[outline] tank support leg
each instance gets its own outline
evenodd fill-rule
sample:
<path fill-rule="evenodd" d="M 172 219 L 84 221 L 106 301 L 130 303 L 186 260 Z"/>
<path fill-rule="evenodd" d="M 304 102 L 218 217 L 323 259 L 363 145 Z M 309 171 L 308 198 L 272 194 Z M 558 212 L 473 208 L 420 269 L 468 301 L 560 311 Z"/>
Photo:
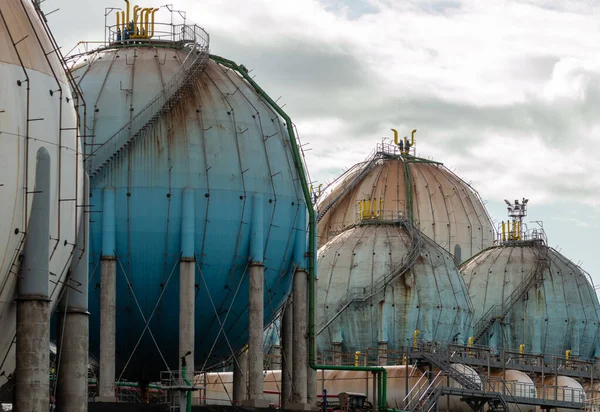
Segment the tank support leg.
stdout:
<path fill-rule="evenodd" d="M 252 205 L 252 238 L 250 246 L 249 282 L 248 328 L 249 332 L 248 343 L 248 399 L 242 402 L 245 406 L 261 408 L 265 408 L 269 406 L 268 402 L 264 399 L 264 379 L 263 375 L 264 361 L 263 345 L 264 319 L 264 275 L 265 269 L 263 264 L 264 256 L 264 200 L 262 194 L 254 194 Z"/>
<path fill-rule="evenodd" d="M 307 389 L 307 369 L 308 365 L 307 344 L 307 295 L 308 285 L 307 272 L 302 269 L 298 269 L 295 273 L 293 287 L 293 312 L 294 316 L 293 333 L 293 338 L 294 342 L 293 349 L 293 365 L 294 365 L 292 378 L 293 384 L 293 403 L 290 407 L 293 409 L 298 409 L 302 410 L 308 408 Z"/>
<path fill-rule="evenodd" d="M 184 189 L 182 193 L 181 249 L 180 274 L 179 327 L 179 359 L 186 356 L 186 362 L 190 362 L 186 369 L 186 376 L 189 382 L 193 382 L 195 361 L 194 353 L 195 345 L 195 244 L 194 240 L 195 232 L 195 224 L 194 191 L 190 189 Z M 187 392 L 181 390 L 179 399 L 180 405 L 180 411 L 185 409 L 187 401 Z M 182 380 L 179 384 L 183 385 L 186 383 Z M 184 371 L 180 368 L 180 375 Z"/>
<path fill-rule="evenodd" d="M 242 402 L 246 406 L 262 408 L 268 407 L 268 402 L 264 400 L 263 390 L 264 386 L 263 367 L 264 360 L 263 345 L 264 317 L 264 265 L 252 263 L 250 267 L 249 308 L 248 314 L 249 318 L 248 362 L 248 399 Z"/>
<path fill-rule="evenodd" d="M 306 362 L 307 378 L 307 400 L 308 404 L 312 407 L 317 407 L 317 371 L 311 368 L 308 362 Z M 315 280 L 315 301 L 318 301 L 317 293 L 318 289 L 317 284 L 317 280 Z M 316 342 L 315 338 L 314 344 L 313 353 L 317 354 Z M 307 282 L 307 297 L 308 295 L 308 280 Z M 308 329 L 306 336 L 308 337 Z M 308 338 L 307 342 L 308 345 Z M 308 360 L 308 353 L 307 358 Z"/>
<path fill-rule="evenodd" d="M 247 373 L 247 354 L 245 348 L 236 355 L 233 366 L 233 405 L 240 405 L 247 397 L 247 381 L 246 377 Z"/>
<path fill-rule="evenodd" d="M 75 249 L 73 254 L 69 276 L 64 294 L 59 304 L 57 328 L 57 345 L 59 356 L 59 363 L 57 381 L 57 409 L 66 412 L 88 412 L 88 367 L 89 333 L 88 290 L 88 264 L 89 258 L 87 221 L 89 217 L 84 212 L 80 224 Z"/>
<path fill-rule="evenodd" d="M 26 233 L 23 257 L 18 284 L 16 345 L 15 394 L 15 411 L 36 411 L 49 410 L 49 336 L 50 328 L 49 287 L 49 251 L 50 229 L 50 156 L 45 148 L 40 148 L 37 153 L 35 184 L 30 218 Z"/>
<path fill-rule="evenodd" d="M 102 230 L 101 286 L 100 307 L 100 372 L 98 401 L 107 402 L 115 402 L 115 361 L 116 317 L 116 235 L 115 208 L 115 194 L 114 189 L 108 188 L 103 191 Z"/>
<path fill-rule="evenodd" d="M 287 408 L 292 401 L 292 386 L 293 356 L 293 309 L 291 299 L 289 299 L 285 305 L 282 319 L 281 328 L 282 358 L 282 377 L 281 402 L 283 408 Z"/>

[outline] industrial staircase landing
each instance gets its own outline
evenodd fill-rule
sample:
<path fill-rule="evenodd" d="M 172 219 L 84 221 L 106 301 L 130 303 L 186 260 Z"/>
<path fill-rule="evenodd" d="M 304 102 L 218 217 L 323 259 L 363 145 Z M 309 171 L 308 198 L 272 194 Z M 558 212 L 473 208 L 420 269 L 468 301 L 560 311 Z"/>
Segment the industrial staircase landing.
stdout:
<path fill-rule="evenodd" d="M 188 53 L 181 66 L 172 78 L 164 85 L 162 89 L 142 110 L 112 136 L 91 153 L 88 160 L 89 169 L 88 173 L 92 176 L 99 174 L 102 169 L 113 160 L 124 150 L 153 126 L 179 102 L 186 95 L 205 68 L 209 58 L 209 38 L 207 33 L 197 25 L 183 25 L 181 39 L 177 43 L 182 46 Z"/>

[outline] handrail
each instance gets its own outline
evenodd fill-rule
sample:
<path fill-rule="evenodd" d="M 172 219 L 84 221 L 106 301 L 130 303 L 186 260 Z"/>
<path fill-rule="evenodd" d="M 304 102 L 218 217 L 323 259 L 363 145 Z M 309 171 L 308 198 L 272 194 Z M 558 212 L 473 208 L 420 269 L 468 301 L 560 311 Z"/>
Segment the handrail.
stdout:
<path fill-rule="evenodd" d="M 519 300 L 523 297 L 535 282 L 541 280 L 544 271 L 547 266 L 547 251 L 543 245 L 537 245 L 534 250 L 537 260 L 536 264 L 529 273 L 517 287 L 513 291 L 505 301 L 500 304 L 492 305 L 482 316 L 476 324 L 474 328 L 473 341 L 477 342 L 493 324 L 497 319 L 501 319 L 505 317 Z"/>
<path fill-rule="evenodd" d="M 181 99 L 183 90 L 193 82 L 202 71 L 209 59 L 209 35 L 199 26 L 181 25 L 182 40 L 186 45 L 188 52 L 181 66 L 175 74 L 163 87 L 159 93 L 128 122 L 109 138 L 95 149 L 88 158 L 90 176 L 96 175 L 113 159 L 124 149 L 128 146 L 140 135 L 156 122 L 165 114 Z"/>

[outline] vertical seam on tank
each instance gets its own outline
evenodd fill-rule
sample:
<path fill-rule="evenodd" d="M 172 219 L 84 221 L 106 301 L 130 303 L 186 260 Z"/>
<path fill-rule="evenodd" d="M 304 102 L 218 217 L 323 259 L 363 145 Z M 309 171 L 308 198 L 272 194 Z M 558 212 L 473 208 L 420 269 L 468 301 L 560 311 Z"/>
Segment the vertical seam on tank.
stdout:
<path fill-rule="evenodd" d="M 445 174 L 442 174 L 446 179 L 454 188 L 456 194 L 464 211 L 464 215 L 466 216 L 469 225 L 468 229 L 469 235 L 469 256 L 473 256 L 475 254 L 474 250 L 473 231 L 473 222 L 470 217 L 473 212 L 469 212 L 469 211 L 463 199 L 458 187 L 457 183 L 451 179 Z M 454 173 L 444 166 L 441 166 L 453 177 L 458 178 Z M 461 188 L 467 197 L 468 197 L 466 192 L 462 186 Z M 462 182 L 460 178 L 458 182 Z M 472 202 L 470 206 L 473 206 Z"/>
<path fill-rule="evenodd" d="M 234 252 L 233 262 L 229 270 L 227 283 L 234 281 L 236 270 L 237 258 L 243 256 L 239 256 L 245 215 L 246 211 L 247 194 L 244 177 L 244 169 L 242 163 L 242 156 L 240 152 L 239 139 L 235 117 L 235 112 L 234 108 L 228 99 L 229 94 L 226 95 L 215 80 L 206 70 L 204 73 L 207 79 L 211 82 L 221 95 L 222 100 L 229 109 L 229 114 L 233 127 L 233 138 L 235 142 L 235 146 L 236 150 L 243 196 L 240 220 L 236 241 L 236 246 Z M 219 308 L 220 311 L 228 299 L 232 291 L 228 289 L 223 300 Z M 267 249 L 269 241 L 270 230 L 269 228 L 265 241 L 264 249 L 265 259 L 267 254 Z M 276 206 L 274 204 L 271 216 L 270 228 L 273 223 L 274 210 Z M 265 265 L 264 269 L 265 273 L 269 268 Z M 264 279 L 263 284 L 267 281 Z M 236 92 L 240 90 L 238 88 Z"/>
<path fill-rule="evenodd" d="M 438 188 L 440 191 L 441 196 L 443 200 L 446 212 L 446 216 L 448 217 L 447 231 L 448 235 L 448 251 L 454 256 L 454 252 L 452 245 L 452 233 L 455 229 L 454 224 L 456 222 L 452 222 L 451 215 L 455 220 L 456 216 L 452 207 L 452 211 L 448 210 L 447 198 L 445 194 L 444 190 L 442 190 L 442 186 L 443 186 L 441 182 L 438 178 L 436 172 L 440 170 L 436 168 L 432 168 L 430 172 L 434 179 L 438 184 Z M 455 235 L 455 244 L 459 244 L 456 240 L 456 236 Z"/>
<path fill-rule="evenodd" d="M 372 231 L 373 233 L 372 242 L 373 242 L 371 250 L 372 251 L 371 258 L 371 263 L 370 267 L 371 271 L 370 283 L 369 287 L 373 290 L 374 280 L 374 272 L 376 260 L 375 258 L 376 254 L 377 237 L 378 231 L 378 226 L 374 226 Z M 374 296 L 369 297 L 370 305 L 368 308 L 368 312 L 370 316 L 371 336 L 375 336 L 373 333 L 373 325 L 378 323 L 376 321 L 377 317 L 375 315 L 375 319 L 373 319 L 373 312 L 374 312 L 371 308 L 376 308 L 376 305 L 373 305 Z"/>
<path fill-rule="evenodd" d="M 415 166 L 414 167 L 419 175 L 420 174 L 422 178 L 426 185 L 427 190 L 426 193 L 428 199 L 431 212 L 432 220 L 432 226 L 433 242 L 443 247 L 443 246 L 438 243 L 438 237 L 436 233 L 437 228 L 435 224 L 437 221 L 438 216 L 436 216 L 435 210 L 433 204 L 432 198 L 435 194 L 431 193 L 430 183 L 422 169 L 428 166 L 424 165 L 420 165 L 419 167 Z M 419 221 L 420 225 L 418 226 L 422 227 L 421 222 L 422 224 L 421 218 Z M 419 206 L 419 210 L 421 209 Z"/>
<path fill-rule="evenodd" d="M 448 259 L 447 254 L 443 253 L 441 257 L 445 271 L 446 276 L 453 294 L 453 299 L 454 297 L 456 311 L 450 332 L 451 335 L 454 331 L 454 329 L 460 325 L 460 316 L 461 307 L 460 303 L 458 299 L 458 293 L 455 288 L 452 278 L 452 274 L 450 272 L 450 268 L 448 264 Z M 462 276 L 456 269 L 455 273 L 458 277 L 459 283 Z M 453 268 L 455 268 L 452 261 Z M 452 338 L 453 336 L 449 336 Z"/>
<path fill-rule="evenodd" d="M 103 91 L 106 85 L 108 78 L 110 74 L 118 52 L 119 51 L 115 50 L 112 57 L 113 57 L 109 64 L 101 86 L 95 100 L 94 105 L 94 110 L 91 112 L 93 117 L 92 128 L 92 137 L 91 141 L 92 147 L 92 151 L 94 150 L 96 138 L 97 115 L 95 110 L 97 107 Z M 91 64 L 90 62 L 88 69 L 91 70 Z M 108 178 L 109 173 L 103 174 Z M 82 77 L 79 84 L 83 81 L 83 77 Z M 87 131 L 83 131 L 86 133 L 87 135 Z"/>
<path fill-rule="evenodd" d="M 438 316 L 434 326 L 432 325 L 433 328 L 432 333 L 432 338 L 435 339 L 437 335 L 439 324 L 440 323 L 443 309 L 443 301 L 439 283 L 438 282 L 438 273 L 434 264 L 432 253 L 436 251 L 434 250 L 428 249 L 427 252 L 429 263 L 432 270 L 433 275 L 431 277 L 435 286 L 435 290 L 437 293 L 438 301 L 441 307 L 437 310 Z M 436 303 L 431 302 L 432 306 Z M 435 245 L 437 249 L 437 244 L 435 244 Z"/>

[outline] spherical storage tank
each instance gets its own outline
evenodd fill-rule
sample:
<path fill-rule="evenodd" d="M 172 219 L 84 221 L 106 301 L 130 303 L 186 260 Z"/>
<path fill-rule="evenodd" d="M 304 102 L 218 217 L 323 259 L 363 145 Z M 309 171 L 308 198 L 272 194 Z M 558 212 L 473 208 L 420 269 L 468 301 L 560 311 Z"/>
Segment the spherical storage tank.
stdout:
<path fill-rule="evenodd" d="M 166 36 L 107 47 L 79 56 L 73 70 L 88 104 L 89 143 L 96 148 L 91 167 L 91 188 L 93 216 L 91 223 L 90 288 L 90 346 L 93 353 L 99 352 L 100 258 L 114 254 L 117 270 L 116 375 L 139 380 L 158 379 L 158 371 L 177 368 L 179 318 L 179 263 L 182 256 L 195 260 L 195 357 L 197 369 L 211 365 L 238 350 L 247 342 L 248 314 L 248 277 L 253 229 L 258 225 L 263 232 L 265 285 L 265 322 L 270 320 L 289 293 L 294 266 L 304 262 L 294 261 L 293 256 L 304 256 L 306 251 L 306 207 L 301 186 L 302 166 L 294 161 L 291 138 L 282 119 L 240 74 L 208 58 L 208 41 L 205 32 L 197 26 L 184 25 L 165 28 Z M 182 71 L 199 52 L 204 57 L 201 66 L 192 78 Z M 116 241 L 113 251 L 104 241 L 114 232 Z M 161 93 L 176 97 L 161 100 Z M 119 154 L 110 154 L 121 147 Z"/>
<path fill-rule="evenodd" d="M 572 262 L 555 250 L 547 246 L 543 234 L 539 232 L 534 236 L 524 233 L 517 239 L 501 241 L 497 246 L 487 249 L 463 264 L 460 269 L 466 282 L 475 311 L 473 336 L 476 344 L 517 351 L 523 343 L 525 352 L 530 353 L 565 356 L 566 351 L 570 349 L 570 356 L 585 359 L 592 359 L 598 356 L 599 302 L 588 275 Z"/>
<path fill-rule="evenodd" d="M 38 155 L 45 151 L 50 160 L 50 236 L 49 263 L 50 277 L 49 290 L 52 311 L 56 306 L 71 259 L 83 208 L 77 206 L 82 202 L 83 174 L 77 131 L 76 96 L 71 91 L 69 82 L 47 27 L 32 2 L 24 0 L 3 0 L 0 4 L 0 331 L 0 373 L 10 375 L 14 369 L 14 339 L 16 328 L 16 291 L 19 257 L 22 253 L 31 211 Z"/>
<path fill-rule="evenodd" d="M 380 342 L 387 342 L 389 350 L 412 345 L 415 331 L 419 331 L 418 340 L 466 343 L 472 315 L 472 311 L 463 280 L 455 266 L 451 255 L 425 236 L 408 230 L 400 224 L 373 225 L 364 224 L 345 231 L 332 239 L 318 251 L 318 271 L 319 269 L 317 327 L 319 350 L 333 350 L 333 343 L 341 343 L 344 352 L 352 352 L 377 347 Z"/>
<path fill-rule="evenodd" d="M 492 238 L 492 229 L 486 212 L 475 192 L 441 164 L 412 156 L 391 145 L 379 144 L 371 157 L 348 172 L 325 191 L 319 203 L 319 236 L 321 243 L 318 255 L 319 278 L 317 299 L 318 305 L 317 320 L 318 347 L 322 350 L 332 349 L 333 343 L 341 344 L 344 351 L 364 350 L 385 342 L 389 349 L 412 345 L 415 331 L 419 340 L 466 343 L 472 312 L 465 285 L 448 250 L 462 249 L 468 255 L 485 247 Z"/>
<path fill-rule="evenodd" d="M 374 153 L 364 161 L 352 167 L 325 189 L 318 203 L 318 238 L 320 247 L 344 230 L 361 221 L 361 209 L 370 214 L 380 214 L 388 220 L 402 216 L 409 218 L 413 217 L 415 225 L 426 235 L 452 254 L 457 256 L 460 261 L 465 260 L 489 246 L 493 243 L 495 237 L 490 218 L 477 192 L 470 186 L 441 163 L 405 154 L 401 155 L 397 147 L 386 143 L 378 144 Z"/>

